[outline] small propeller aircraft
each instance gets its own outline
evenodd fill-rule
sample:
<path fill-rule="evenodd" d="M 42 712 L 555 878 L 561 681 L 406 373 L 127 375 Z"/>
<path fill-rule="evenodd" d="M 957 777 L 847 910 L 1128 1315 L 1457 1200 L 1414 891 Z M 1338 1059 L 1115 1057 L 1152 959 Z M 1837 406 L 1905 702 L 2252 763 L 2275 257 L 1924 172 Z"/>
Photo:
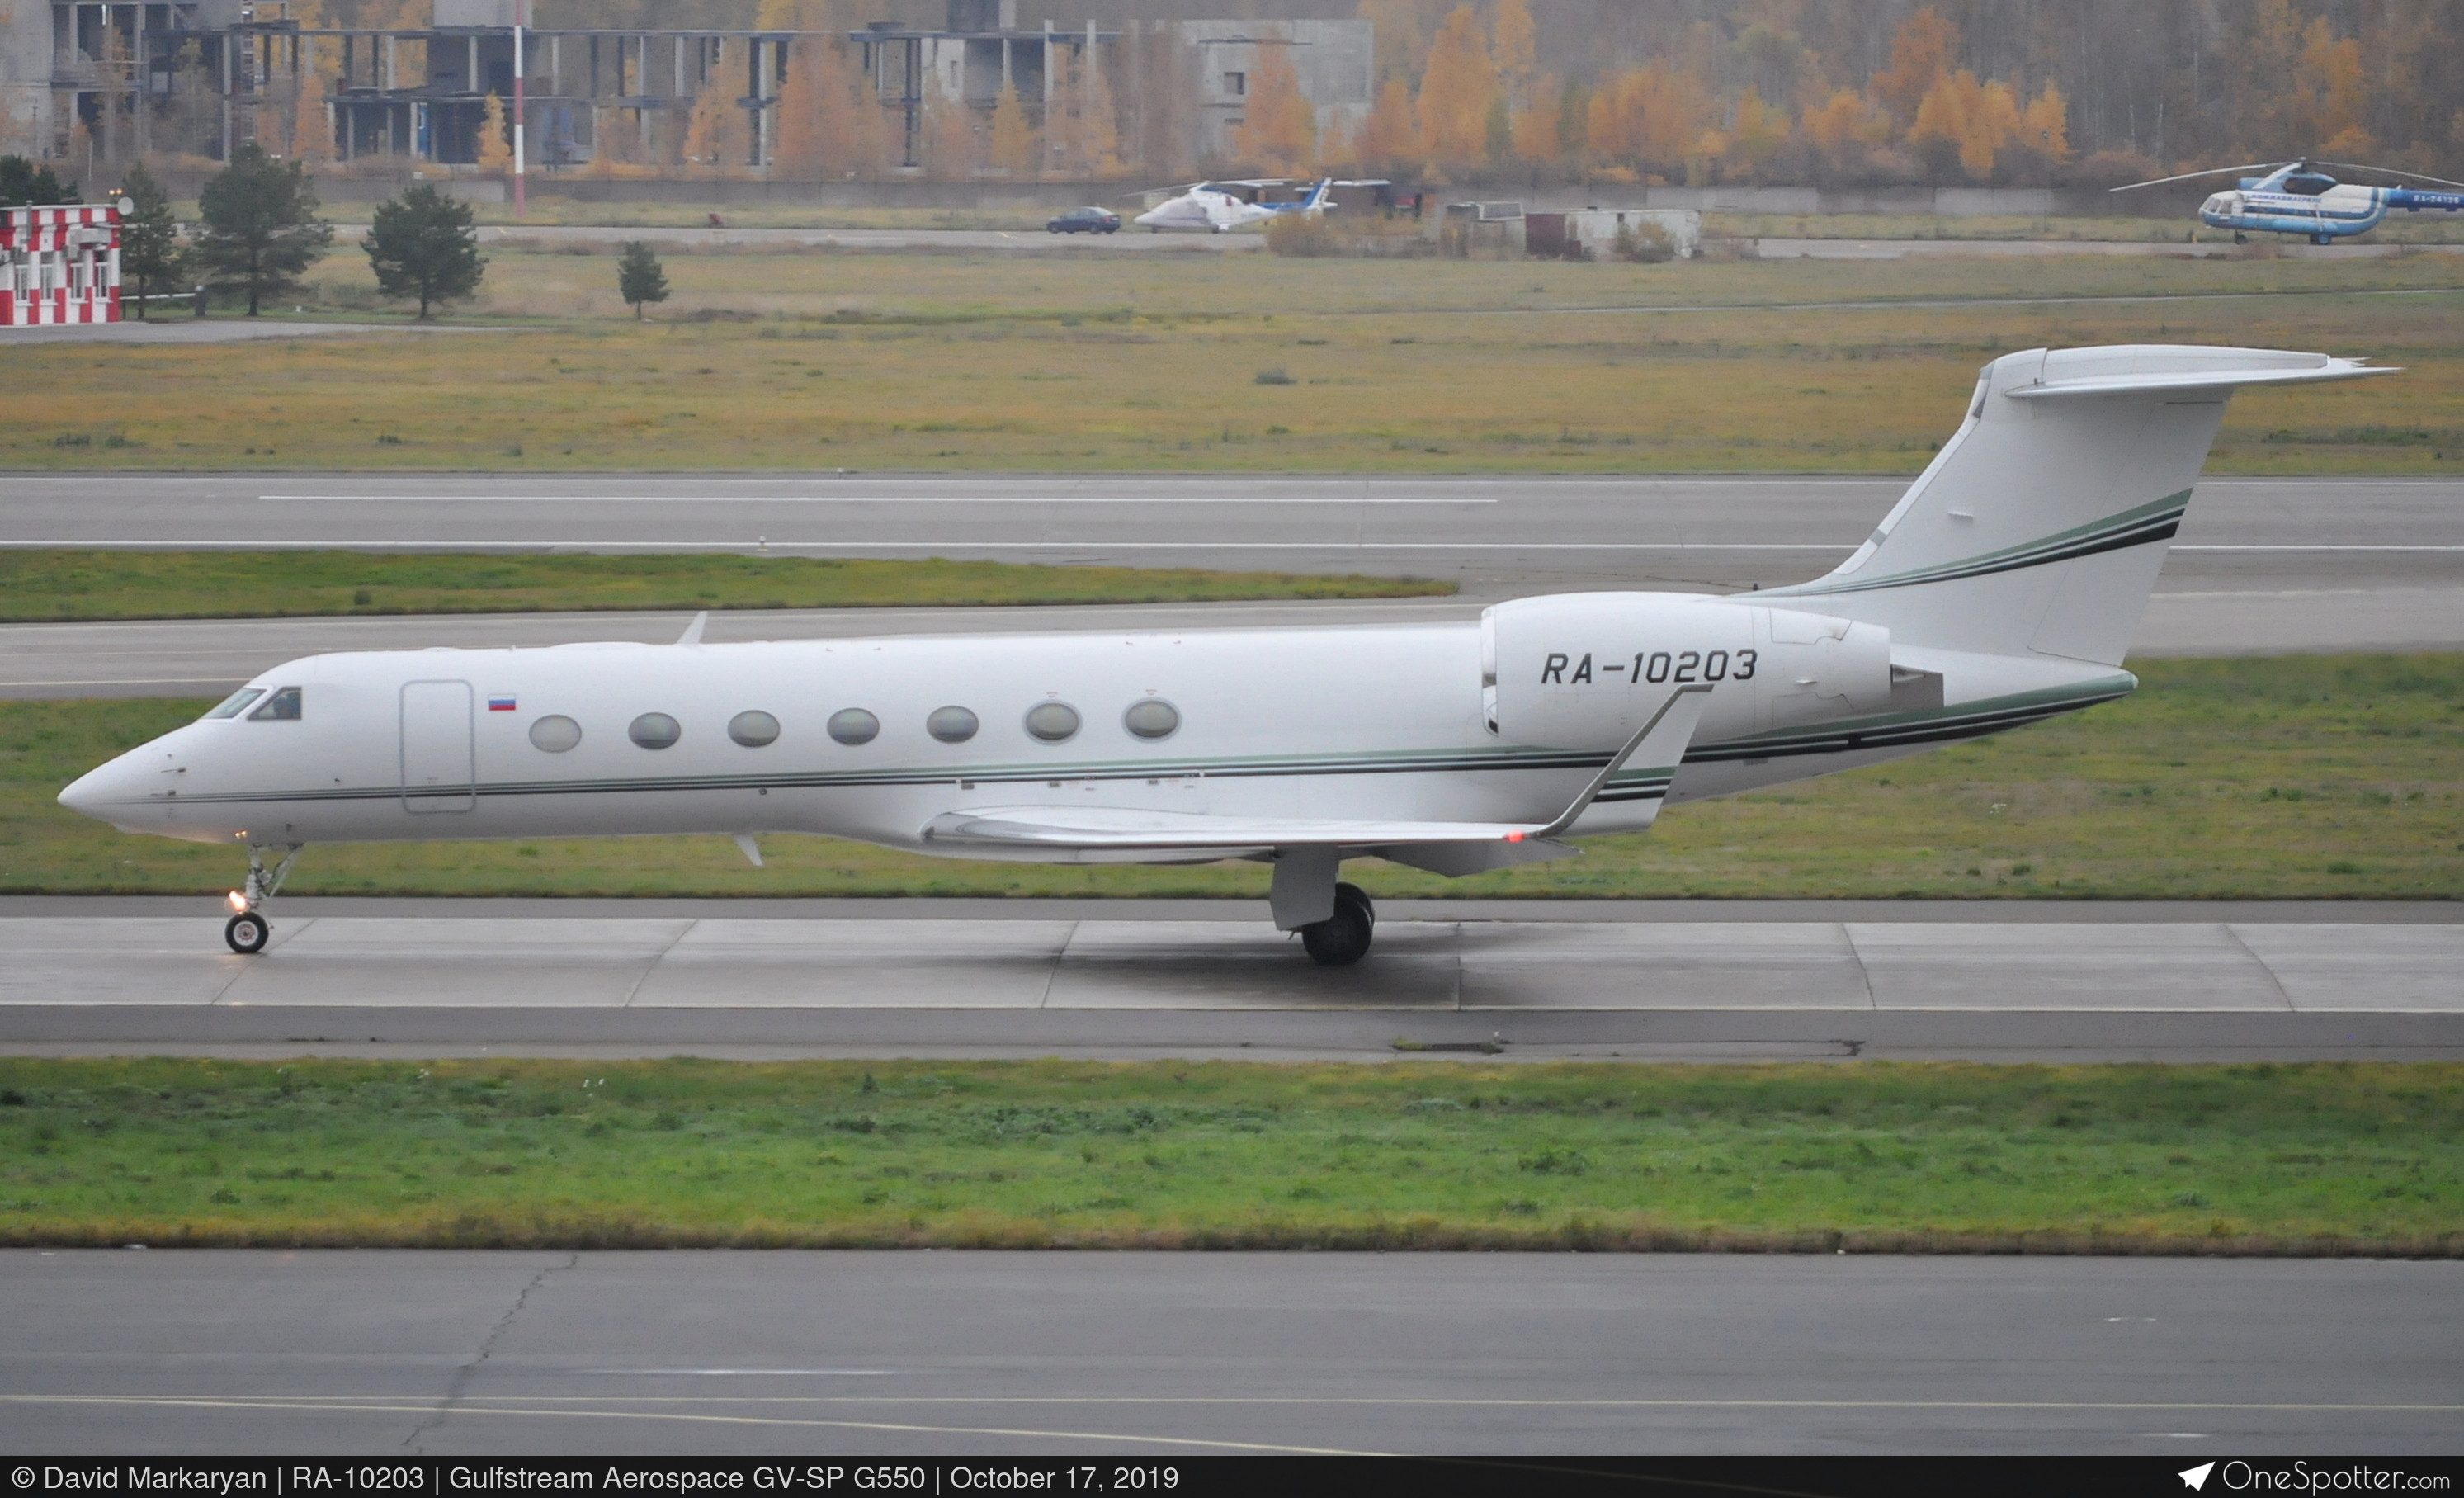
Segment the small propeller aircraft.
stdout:
<path fill-rule="evenodd" d="M 1265 189 L 1286 184 L 1291 179 L 1257 179 L 1200 182 L 1132 221 L 1153 232 L 1177 231 L 1221 233 L 1230 230 L 1265 223 L 1284 214 L 1316 215 L 1334 206 L 1330 193 L 1337 187 L 1386 187 L 1385 179 L 1344 180 L 1322 178 L 1301 199 L 1291 202 L 1263 202 L 1259 196 Z"/>
<path fill-rule="evenodd" d="M 232 848 L 250 862 L 225 932 L 234 952 L 263 950 L 271 930 L 262 909 L 311 843 L 720 833 L 759 863 L 759 835 L 812 832 L 948 857 L 1079 864 L 1260 861 L 1271 866 L 1270 914 L 1321 965 L 1352 964 L 1369 952 L 1375 913 L 1339 865 L 1371 855 L 1452 877 L 1578 853 L 1568 838 L 1648 829 L 1662 807 L 1878 763 L 2114 700 L 2138 685 L 2121 666 L 2232 392 L 2392 372 L 2323 354 L 2222 347 L 2138 345 L 2013 352 L 1986 365 L 1955 433 L 1861 546 L 1827 575 L 1794 586 L 1723 596 L 1624 590 L 1515 598 L 1462 622 L 702 644 L 703 614 L 675 644 L 327 653 L 273 666 L 204 716 L 80 777 L 58 801 L 121 829 Z"/>
<path fill-rule="evenodd" d="M 2211 194 L 2202 205 L 2198 214 L 2205 227 L 2233 231 L 2237 244 L 2254 232 L 2296 234 L 2321 246 L 2378 228 L 2391 210 L 2413 212 L 2429 209 L 2452 212 L 2464 209 L 2464 184 L 2390 169 L 2305 159 L 2285 164 L 2256 164 L 2177 175 L 2112 188 L 2115 193 L 2215 176 L 2258 173 L 2242 177 L 2235 188 Z M 2453 192 L 2422 191 L 2407 187 L 2381 187 L 2342 182 L 2320 168 L 2365 172 L 2459 189 Z"/>

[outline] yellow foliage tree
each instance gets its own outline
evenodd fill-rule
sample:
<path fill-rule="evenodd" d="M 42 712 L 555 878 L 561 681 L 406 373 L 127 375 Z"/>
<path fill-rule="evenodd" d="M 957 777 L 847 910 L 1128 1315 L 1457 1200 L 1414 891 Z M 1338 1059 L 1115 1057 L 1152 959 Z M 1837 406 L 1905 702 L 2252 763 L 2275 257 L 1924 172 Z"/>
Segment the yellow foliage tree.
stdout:
<path fill-rule="evenodd" d="M 2034 147 L 2046 155 L 2051 162 L 2057 164 L 2067 160 L 2071 153 L 2066 132 L 2067 121 L 2067 101 L 2057 84 L 2050 80 L 2028 105 L 2022 118 L 2021 143 Z"/>
<path fill-rule="evenodd" d="M 689 115 L 682 153 L 688 165 L 716 170 L 741 166 L 750 160 L 750 130 L 745 109 L 738 104 L 733 84 L 742 71 L 722 66 L 714 67 L 696 93 Z M 611 115 L 629 111 L 610 111 Z"/>
<path fill-rule="evenodd" d="M 961 179 L 972 175 L 981 160 L 981 147 L 970 110 L 963 103 L 928 89 L 924 109 L 922 143 L 926 170 L 941 180 Z"/>
<path fill-rule="evenodd" d="M 1556 161 L 1565 154 L 1560 129 L 1561 102 L 1559 86 L 1553 75 L 1542 75 L 1530 85 L 1526 104 L 1511 114 L 1511 137 L 1514 154 L 1524 162 L 1535 164 Z"/>
<path fill-rule="evenodd" d="M 1432 45 L 1418 101 L 1420 143 L 1429 160 L 1444 167 L 1475 166 L 1486 156 L 1488 117 L 1497 90 L 1496 72 L 1474 9 L 1465 3 L 1448 14 Z"/>
<path fill-rule="evenodd" d="M 328 117 L 326 83 L 319 69 L 303 70 L 294 106 L 292 127 L 292 150 L 296 159 L 314 165 L 333 160 L 335 156 L 334 123 Z"/>
<path fill-rule="evenodd" d="M 2348 158 L 2375 153 L 2376 145 L 2360 118 L 2369 99 L 2363 87 L 2363 58 L 2358 38 L 2337 38 L 2327 18 L 2321 16 L 2305 30 L 2300 56 L 2299 92 L 2307 107 L 2307 133 L 2321 155 Z"/>
<path fill-rule="evenodd" d="M 1375 104 L 1361 125 L 1352 152 L 1364 165 L 1375 167 L 1399 167 L 1419 158 L 1421 154 L 1413 100 L 1408 84 L 1402 77 L 1390 77 L 1380 88 Z"/>
<path fill-rule="evenodd" d="M 1242 121 L 1233 134 L 1230 146 L 1236 159 L 1264 174 L 1287 175 L 1303 172 L 1314 164 L 1317 153 L 1315 110 L 1302 92 L 1290 47 L 1270 36 L 1258 46 Z"/>
<path fill-rule="evenodd" d="M 1643 168 L 1679 168 L 1697 150 L 1709 127 L 1711 98 L 1698 76 L 1657 63 L 1645 68 L 1629 69 L 1602 82 L 1587 109 L 1587 143 L 1594 157 Z"/>
<path fill-rule="evenodd" d="M 824 173 L 828 154 L 824 132 L 829 46 L 811 38 L 800 38 L 789 45 L 785 70 L 775 108 L 775 133 L 771 164 L 775 174 L 796 180 L 813 180 Z M 765 0 L 763 15 L 767 17 L 771 5 Z"/>
<path fill-rule="evenodd" d="M 475 163 L 483 171 L 503 171 L 511 167 L 512 155 L 505 105 L 497 94 L 492 91 L 485 96 L 479 137 L 476 144 Z"/>
<path fill-rule="evenodd" d="M 1927 5 L 1912 13 L 1894 35 L 1890 64 L 1871 80 L 1877 99 L 1903 125 L 1912 125 L 1923 101 L 1943 84 L 1959 51 L 1960 33 L 1957 26 Z"/>
<path fill-rule="evenodd" d="M 1835 164 L 1844 161 L 1857 145 L 1880 143 L 1889 133 L 1889 119 L 1863 95 L 1844 87 L 1834 92 L 1818 108 L 1808 109 L 1802 123 L 1806 137 Z"/>
<path fill-rule="evenodd" d="M 1122 159 L 1116 108 L 1101 56 L 1089 56 L 1084 47 L 1062 55 L 1055 74 L 1053 114 L 1046 121 L 1047 149 L 1053 165 L 1091 180 L 1121 176 L 1128 170 Z"/>
<path fill-rule="evenodd" d="M 815 85 L 819 145 L 824 165 L 841 178 L 877 174 L 887 164 L 889 147 L 888 123 L 871 84 L 853 48 L 835 40 L 820 50 Z"/>
<path fill-rule="evenodd" d="M 1731 131 L 1724 143 L 1722 158 L 1727 166 L 1759 183 L 1764 168 L 1786 142 L 1792 130 L 1786 110 L 1766 103 L 1756 88 L 1749 84 L 1739 98 Z"/>
<path fill-rule="evenodd" d="M 2000 150 L 2020 140 L 2021 117 L 2013 90 L 2001 80 L 1982 83 L 1971 71 L 1963 69 L 1945 77 L 1922 99 L 1908 140 L 1919 147 L 1937 141 L 1954 146 L 1961 168 L 1978 182 L 1989 180 Z"/>
<path fill-rule="evenodd" d="M 1505 92 L 1510 108 L 1518 112 L 1530 108 L 1542 79 L 1537 67 L 1536 30 L 1525 0 L 1498 0 L 1492 21 L 1492 58 L 1499 87 Z"/>
<path fill-rule="evenodd" d="M 1040 143 L 1014 85 L 1004 78 L 992 117 L 990 135 L 991 165 L 1013 176 L 1034 176 L 1039 165 Z"/>

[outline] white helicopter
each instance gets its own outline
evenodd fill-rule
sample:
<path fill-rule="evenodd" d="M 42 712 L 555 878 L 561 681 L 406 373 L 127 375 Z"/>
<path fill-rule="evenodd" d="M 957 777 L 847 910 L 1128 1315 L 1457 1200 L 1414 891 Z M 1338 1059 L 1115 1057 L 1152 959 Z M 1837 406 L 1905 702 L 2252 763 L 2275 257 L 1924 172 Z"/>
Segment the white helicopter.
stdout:
<path fill-rule="evenodd" d="M 1284 185 L 1291 179 L 1255 179 L 1199 182 L 1132 221 L 1153 232 L 1176 231 L 1218 233 L 1268 221 L 1285 214 L 1317 215 L 1333 207 L 1331 189 L 1341 187 L 1387 187 L 1385 179 L 1343 180 L 1322 177 L 1301 199 L 1291 202 L 1262 202 L 1259 195 L 1267 188 Z"/>
<path fill-rule="evenodd" d="M 1516 599 L 1463 623 L 705 644 L 699 617 L 675 644 L 319 654 L 267 670 L 197 721 L 114 759 L 65 788 L 60 804 L 128 831 L 240 847 L 250 863 L 225 933 L 235 952 L 261 951 L 271 932 L 263 912 L 304 845 L 328 842 L 723 833 L 759 864 L 760 833 L 814 832 L 941 856 L 1085 864 L 1270 862 L 1272 918 L 1323 965 L 1353 963 L 1370 950 L 1375 912 L 1338 866 L 1370 855 L 1453 876 L 1577 853 L 1566 839 L 1650 827 L 1661 806 L 1856 768 L 2110 701 L 2136 688 L 2121 664 L 2232 390 L 2391 373 L 2321 354 L 2151 344 L 2013 353 L 1985 366 L 1959 430 L 1859 548 L 1830 574 L 1799 585 L 1740 595 L 1598 592 Z"/>
<path fill-rule="evenodd" d="M 2304 160 L 2280 164 L 2258 164 L 2189 173 L 2123 186 L 2109 190 L 2119 192 L 2214 176 L 2258 173 L 2242 177 L 2234 188 L 2210 195 L 2201 206 L 2199 218 L 2206 227 L 2233 231 L 2235 243 L 2245 242 L 2249 232 L 2298 234 L 2321 246 L 2376 229 L 2391 211 L 2464 210 L 2464 184 L 2386 168 Z M 2381 187 L 2343 183 L 2317 167 L 2366 172 L 2460 189 L 2453 192 L 2421 191 L 2408 187 Z"/>

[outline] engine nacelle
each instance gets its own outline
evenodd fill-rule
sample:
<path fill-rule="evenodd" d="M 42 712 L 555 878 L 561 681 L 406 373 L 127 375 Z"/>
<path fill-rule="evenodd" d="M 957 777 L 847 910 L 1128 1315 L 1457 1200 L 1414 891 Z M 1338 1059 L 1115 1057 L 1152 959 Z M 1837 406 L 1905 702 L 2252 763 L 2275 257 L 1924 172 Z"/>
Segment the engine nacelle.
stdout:
<path fill-rule="evenodd" d="M 1706 740 L 1883 709 L 1893 697 L 1889 632 L 1878 626 L 1793 610 L 1743 606 L 1699 595 L 1646 593 L 1587 593 L 1529 598 L 1492 606 L 1483 614 L 1484 707 L 1490 731 L 1519 742 L 1573 749 L 1617 748 L 1639 731 L 1679 684 L 1708 683 L 1713 689 L 1696 738 Z"/>

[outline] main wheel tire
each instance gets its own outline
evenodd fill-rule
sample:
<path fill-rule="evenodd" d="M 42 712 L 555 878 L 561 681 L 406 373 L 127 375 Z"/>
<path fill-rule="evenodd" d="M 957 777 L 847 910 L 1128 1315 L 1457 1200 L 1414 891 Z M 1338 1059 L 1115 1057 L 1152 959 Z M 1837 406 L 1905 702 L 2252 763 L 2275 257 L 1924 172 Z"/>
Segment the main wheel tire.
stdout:
<path fill-rule="evenodd" d="M 1336 885 L 1334 911 L 1329 919 L 1301 927 L 1303 945 L 1314 961 L 1323 966 L 1342 966 L 1355 964 L 1368 953 L 1374 936 L 1375 910 L 1368 896 L 1356 887 L 1346 883 Z"/>
<path fill-rule="evenodd" d="M 227 922 L 225 934 L 227 943 L 233 952 L 242 955 L 252 955 L 261 952 L 270 938 L 270 925 L 261 915 L 252 912 L 234 915 Z"/>

